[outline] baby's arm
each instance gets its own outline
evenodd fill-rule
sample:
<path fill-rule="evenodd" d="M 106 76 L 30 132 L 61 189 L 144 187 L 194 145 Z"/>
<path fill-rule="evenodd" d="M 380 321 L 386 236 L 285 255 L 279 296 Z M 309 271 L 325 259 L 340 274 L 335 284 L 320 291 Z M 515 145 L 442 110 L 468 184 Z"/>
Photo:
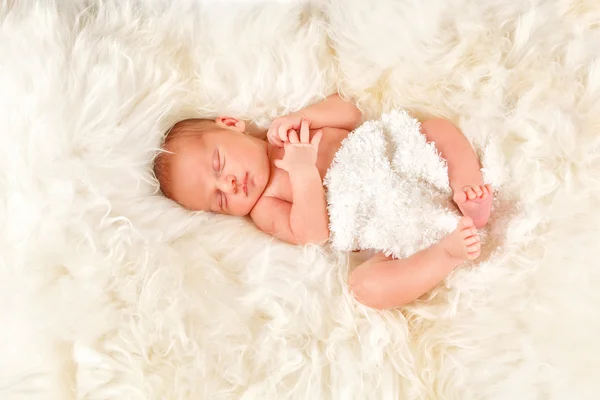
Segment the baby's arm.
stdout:
<path fill-rule="evenodd" d="M 313 165 L 289 171 L 293 200 L 290 212 L 290 225 L 298 242 L 302 244 L 311 243 L 321 243 L 326 241 L 329 237 L 329 231 L 326 199 L 322 181 L 317 167 Z"/>
<path fill-rule="evenodd" d="M 279 199 L 266 197 L 260 199 L 251 213 L 251 217 L 259 229 L 283 240 L 295 244 L 321 243 L 329 239 L 328 219 L 324 189 L 320 175 L 316 165 L 317 153 L 321 135 L 319 131 L 310 142 L 308 124 L 305 120 L 301 125 L 300 140 L 294 131 L 290 136 L 290 143 L 286 143 L 284 159 L 275 161 L 276 166 L 287 171 L 289 175 L 291 184 L 293 201 L 290 203 Z"/>
<path fill-rule="evenodd" d="M 484 185 L 478 158 L 466 137 L 449 121 L 442 119 L 433 119 L 421 123 L 421 130 L 429 142 L 434 142 L 441 155 L 446 161 L 448 166 L 449 182 L 454 195 L 454 199 L 463 214 L 472 218 L 477 228 L 483 227 L 488 221 L 491 209 L 492 199 L 492 191 L 490 185 Z"/>
<path fill-rule="evenodd" d="M 268 130 L 267 137 L 270 143 L 277 146 L 282 147 L 284 143 L 288 141 L 288 136 L 292 129 L 298 131 L 302 120 L 308 120 L 311 129 L 319 129 L 327 127 L 340 129 L 344 129 L 350 131 L 356 128 L 361 122 L 362 118 L 362 114 L 358 108 L 353 104 L 342 99 L 338 94 L 328 96 L 325 100 L 307 107 L 299 111 L 285 115 L 274 120 Z"/>
<path fill-rule="evenodd" d="M 326 127 L 344 129 L 350 131 L 356 128 L 361 122 L 362 118 L 362 114 L 358 108 L 353 104 L 344 100 L 337 94 L 328 97 L 324 100 L 320 102 L 307 107 L 297 112 L 303 117 L 310 122 L 310 129 L 320 129 Z"/>
<path fill-rule="evenodd" d="M 329 237 L 328 218 L 324 190 L 318 170 L 314 167 L 313 169 L 297 170 L 290 173 L 293 199 L 293 203 L 270 197 L 262 197 L 252 211 L 250 216 L 257 227 L 264 232 L 286 242 L 297 245 L 302 245 L 311 243 L 318 244 L 325 242 Z"/>

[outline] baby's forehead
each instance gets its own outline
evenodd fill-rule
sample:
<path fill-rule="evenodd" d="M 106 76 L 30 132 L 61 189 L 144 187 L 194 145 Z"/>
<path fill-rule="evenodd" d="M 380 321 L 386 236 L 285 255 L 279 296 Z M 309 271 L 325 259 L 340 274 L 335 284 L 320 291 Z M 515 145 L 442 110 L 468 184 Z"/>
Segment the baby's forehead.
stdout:
<path fill-rule="evenodd" d="M 172 143 L 171 147 L 166 150 L 169 151 L 169 160 L 168 177 L 172 183 L 178 186 L 191 179 L 194 180 L 196 175 L 208 161 L 208 156 L 206 153 L 206 148 L 198 138 L 188 137 L 184 138 L 180 138 Z"/>
<path fill-rule="evenodd" d="M 211 129 L 216 126 L 216 122 L 212 120 L 204 119 L 187 119 L 178 122 L 172 127 L 170 131 L 168 136 L 175 137 L 182 135 L 199 134 Z"/>
<path fill-rule="evenodd" d="M 174 159 L 202 158 L 206 148 L 202 135 L 186 135 L 177 138 L 170 143 L 166 150 L 171 153 L 171 157 Z"/>

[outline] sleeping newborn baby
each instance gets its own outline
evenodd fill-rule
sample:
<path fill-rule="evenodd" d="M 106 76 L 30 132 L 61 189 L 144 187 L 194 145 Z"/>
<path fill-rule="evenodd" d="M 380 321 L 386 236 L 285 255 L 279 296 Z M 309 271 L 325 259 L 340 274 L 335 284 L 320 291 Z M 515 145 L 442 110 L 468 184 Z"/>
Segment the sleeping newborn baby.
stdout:
<path fill-rule="evenodd" d="M 447 120 L 435 119 L 420 123 L 403 111 L 386 114 L 378 121 L 369 121 L 358 127 L 363 117 L 357 107 L 334 95 L 300 111 L 275 119 L 266 133 L 267 141 L 248 134 L 244 122 L 232 117 L 219 117 L 214 120 L 190 119 L 179 122 L 171 128 L 155 161 L 154 169 L 163 194 L 185 208 L 229 215 L 248 216 L 260 230 L 291 244 L 321 244 L 330 240 L 332 245 L 341 250 L 375 250 L 379 252 L 356 268 L 349 277 L 349 286 L 356 299 L 367 306 L 382 309 L 396 307 L 412 302 L 431 289 L 464 261 L 477 259 L 481 251 L 477 229 L 487 224 L 491 212 L 492 191 L 489 185 L 484 185 L 477 156 L 462 133 Z M 435 196 L 453 200 L 462 216 L 443 203 L 426 200 Z M 419 230 L 428 231 L 429 235 L 415 235 Z M 417 236 L 428 236 L 429 242 L 422 240 Z"/>

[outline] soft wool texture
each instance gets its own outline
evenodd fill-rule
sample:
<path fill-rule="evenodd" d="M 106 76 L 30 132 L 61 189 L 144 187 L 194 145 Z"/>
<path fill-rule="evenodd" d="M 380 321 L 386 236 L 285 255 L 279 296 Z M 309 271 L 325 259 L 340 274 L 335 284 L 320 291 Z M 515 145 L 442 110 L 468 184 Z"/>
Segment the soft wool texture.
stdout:
<path fill-rule="evenodd" d="M 455 229 L 460 214 L 450 208 L 451 191 L 449 187 L 447 166 L 436 150 L 434 143 L 428 143 L 420 130 L 420 123 L 404 110 L 396 110 L 365 123 L 352 132 L 343 142 L 325 176 L 324 183 L 327 190 L 327 199 L 332 247 L 339 251 L 376 250 L 398 258 L 405 257 L 430 246 Z"/>
<path fill-rule="evenodd" d="M 407 0 L 293 2 L 107 1 L 5 1 L 0 2 L 0 121 L 0 397 L 4 399 L 463 399 L 596 399 L 600 390 L 600 271 L 598 263 L 600 216 L 600 3 L 594 0 L 519 1 Z M 165 132 L 177 119 L 233 114 L 266 126 L 272 117 L 305 106 L 337 90 L 358 102 L 368 119 L 398 108 L 418 117 L 442 116 L 457 124 L 477 149 L 486 149 L 483 165 L 503 165 L 486 177 L 503 184 L 496 210 L 507 218 L 493 224 L 479 265 L 460 268 L 420 301 L 400 310 L 378 312 L 358 305 L 347 291 L 348 256 L 315 248 L 294 248 L 263 235 L 244 219 L 189 213 L 158 195 L 150 166 Z"/>

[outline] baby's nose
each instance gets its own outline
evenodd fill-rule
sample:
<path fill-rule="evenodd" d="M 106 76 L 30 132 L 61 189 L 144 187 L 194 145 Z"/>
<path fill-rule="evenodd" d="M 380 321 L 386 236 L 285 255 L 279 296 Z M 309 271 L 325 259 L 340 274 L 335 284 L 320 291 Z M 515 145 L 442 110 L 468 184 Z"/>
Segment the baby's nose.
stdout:
<path fill-rule="evenodd" d="M 221 190 L 226 193 L 230 193 L 235 192 L 236 187 L 236 180 L 235 176 L 231 175 L 227 175 L 224 179 Z"/>

